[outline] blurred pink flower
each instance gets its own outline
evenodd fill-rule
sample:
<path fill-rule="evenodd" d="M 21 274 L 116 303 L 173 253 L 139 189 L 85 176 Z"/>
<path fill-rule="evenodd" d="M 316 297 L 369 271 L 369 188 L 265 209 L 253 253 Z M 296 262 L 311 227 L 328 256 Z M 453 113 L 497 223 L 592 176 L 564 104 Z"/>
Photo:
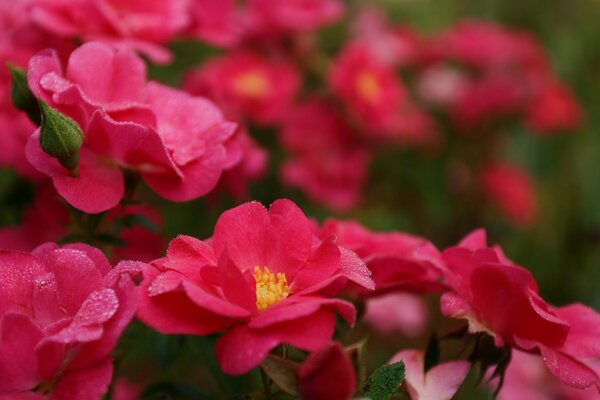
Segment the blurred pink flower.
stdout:
<path fill-rule="evenodd" d="M 284 163 L 280 171 L 281 178 L 284 184 L 302 189 L 311 200 L 319 202 L 337 210 L 346 210 L 357 206 L 362 196 L 362 192 L 367 180 L 367 168 L 371 157 L 368 150 L 356 142 L 349 127 L 333 106 L 318 98 L 313 98 L 294 108 L 283 122 L 280 133 L 282 146 L 291 153 L 291 158 Z"/>
<path fill-rule="evenodd" d="M 570 131 L 577 128 L 581 122 L 582 118 L 582 111 L 578 103 L 569 89 L 557 82 L 545 82 L 533 97 L 526 116 L 528 126 L 536 133 L 540 135 Z"/>
<path fill-rule="evenodd" d="M 136 289 L 131 279 L 140 272 L 139 264 L 134 262 L 122 262 L 113 269 L 99 250 L 82 244 L 67 245 L 61 248 L 49 243 L 37 248 L 31 254 L 13 251 L 0 251 L 0 393 L 12 398 L 87 399 L 94 400 L 100 398 L 106 391 L 111 380 L 112 370 L 112 360 L 110 354 L 123 331 L 134 315 L 136 304 Z"/>
<path fill-rule="evenodd" d="M 396 75 L 395 71 L 372 54 L 370 50 L 364 43 L 355 42 L 346 45 L 331 65 L 328 75 L 328 81 L 332 91 L 337 95 L 347 108 L 350 115 L 355 116 L 358 123 L 373 135 L 387 136 L 389 131 L 394 129 L 397 115 L 405 103 L 406 99 L 406 92 L 404 86 Z"/>
<path fill-rule="evenodd" d="M 350 400 L 356 388 L 356 374 L 352 363 L 340 343 L 336 342 L 332 342 L 317 351 L 312 353 L 303 361 L 298 370 L 298 382 L 299 388 L 302 398 L 314 400 Z"/>
<path fill-rule="evenodd" d="M 405 366 L 405 381 L 411 400 L 451 400 L 464 380 L 470 368 L 469 362 L 463 360 L 444 362 L 433 367 L 425 373 L 424 368 L 424 356 L 423 352 L 415 350 L 403 350 L 394 356 L 389 363 L 393 363 L 403 361 Z"/>
<path fill-rule="evenodd" d="M 7 250 L 12 250 L 31 251 L 36 247 L 46 242 L 53 241 L 57 241 L 68 232 L 69 215 L 67 209 L 56 192 L 49 184 L 49 181 L 37 186 L 34 200 L 32 204 L 24 211 L 21 222 L 18 226 L 0 227 L 0 249 Z"/>
<path fill-rule="evenodd" d="M 513 349 L 510 363 L 506 371 L 504 382 L 502 388 L 497 397 L 498 400 L 512 400 L 516 399 L 539 400 L 553 400 L 559 398 L 563 400 L 590 400 L 599 398 L 598 392 L 596 388 L 592 387 L 582 390 L 572 388 L 563 384 L 549 373 L 543 362 L 539 357 Z M 495 388 L 498 383 L 498 379 L 495 379 L 489 383 L 491 388 Z"/>
<path fill-rule="evenodd" d="M 333 236 L 321 242 L 313 236 L 309 222 L 299 208 L 289 200 L 278 200 L 273 203 L 268 211 L 258 202 L 246 203 L 222 214 L 216 224 L 213 237 L 207 242 L 181 235 L 170 243 L 166 257 L 155 261 L 152 266 L 145 267 L 138 316 L 142 321 L 162 333 L 204 335 L 226 330 L 216 343 L 217 359 L 223 371 L 232 374 L 242 374 L 259 365 L 272 349 L 283 342 L 307 351 L 316 351 L 328 343 L 334 331 L 336 311 L 350 324 L 354 324 L 355 310 L 352 304 L 330 296 L 342 290 L 348 280 L 373 289 L 368 269 L 355 254 L 335 244 Z"/>
<path fill-rule="evenodd" d="M 363 320 L 381 334 L 386 335 L 397 333 L 413 338 L 418 337 L 424 333 L 429 321 L 429 310 L 424 300 L 419 296 L 414 294 L 403 292 L 394 292 L 392 293 L 367 299 L 365 304 L 366 308 Z"/>
<path fill-rule="evenodd" d="M 190 96 L 185 93 L 154 82 L 146 83 L 144 62 L 131 51 L 113 49 L 101 43 L 91 42 L 83 45 L 72 53 L 65 74 L 55 53 L 46 50 L 31 59 L 28 73 L 29 85 L 35 95 L 76 121 L 84 131 L 84 142 L 80 152 L 78 175 L 74 176 L 56 160 L 42 151 L 37 133 L 30 137 L 26 150 L 28 160 L 40 171 L 50 176 L 57 190 L 71 205 L 88 213 L 102 212 L 117 205 L 124 193 L 124 178 L 119 166 L 138 171 L 147 185 L 160 195 L 172 201 L 187 201 L 206 194 L 216 186 L 226 161 L 225 141 L 233 134 L 236 125 L 226 121 L 218 108 L 208 100 Z M 103 73 L 89 75 L 90 65 Z"/>
<path fill-rule="evenodd" d="M 208 96 L 230 113 L 238 114 L 260 124 L 271 124 L 279 121 L 288 111 L 299 89 L 300 81 L 299 73 L 292 64 L 282 60 L 269 59 L 258 54 L 244 50 L 234 52 L 214 59 L 206 63 L 199 69 L 188 72 L 183 86 L 190 94 Z"/>
<path fill-rule="evenodd" d="M 141 52 L 156 62 L 164 63 L 170 61 L 171 57 L 169 51 L 162 46 L 181 33 L 190 23 L 189 14 L 189 0 L 72 0 L 34 0 L 31 17 L 40 27 L 56 35 L 71 38 L 77 37 L 86 41 L 99 40 L 119 48 L 135 49 Z"/>
<path fill-rule="evenodd" d="M 503 215 L 508 222 L 517 227 L 523 228 L 527 228 L 533 225 L 537 219 L 537 197 L 535 184 L 525 170 L 513 164 L 498 162 L 487 164 L 480 173 L 480 182 L 484 194 L 489 200 Z"/>
<path fill-rule="evenodd" d="M 497 346 L 507 345 L 521 350 L 540 355 L 550 372 L 567 385 L 582 389 L 600 383 L 600 376 L 588 363 L 600 356 L 600 315 L 590 308 L 578 303 L 560 307 L 554 307 L 548 304 L 539 296 L 537 285 L 529 271 L 514 264 L 506 258 L 499 247 L 487 247 L 484 231 L 476 231 L 465 238 L 459 245 L 445 250 L 442 257 L 447 267 L 446 282 L 452 290 L 441 295 L 441 308 L 443 315 L 468 320 L 470 332 L 486 332 L 493 337 Z"/>
<path fill-rule="evenodd" d="M 251 31 L 257 30 L 260 31 L 264 30 L 277 32 L 280 31 L 303 32 L 315 30 L 338 20 L 343 16 L 345 7 L 343 0 L 294 0 L 278 1 L 274 2 L 270 0 L 248 0 L 247 10 Z"/>

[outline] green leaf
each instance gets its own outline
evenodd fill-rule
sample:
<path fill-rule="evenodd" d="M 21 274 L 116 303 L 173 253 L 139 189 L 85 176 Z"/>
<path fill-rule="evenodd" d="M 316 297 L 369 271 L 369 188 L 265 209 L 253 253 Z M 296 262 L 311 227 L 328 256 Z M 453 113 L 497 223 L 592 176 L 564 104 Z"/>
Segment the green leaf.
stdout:
<path fill-rule="evenodd" d="M 9 69 L 12 81 L 11 98 L 13 105 L 18 109 L 25 112 L 33 123 L 39 126 L 41 121 L 40 109 L 36 98 L 30 90 L 28 86 L 26 72 L 25 70 L 9 63 L 6 63 L 8 69 Z"/>
<path fill-rule="evenodd" d="M 42 121 L 39 140 L 41 148 L 49 155 L 55 158 L 66 168 L 74 173 L 79 161 L 79 150 L 83 142 L 83 133 L 80 127 L 75 121 L 63 114 L 49 107 L 47 104 L 40 100 L 39 103 L 42 116 Z"/>
<path fill-rule="evenodd" d="M 131 214 L 119 219 L 119 221 L 123 226 L 128 227 L 132 227 L 138 225 L 156 233 L 160 232 L 160 228 L 149 218 L 141 214 Z"/>
<path fill-rule="evenodd" d="M 297 372 L 299 364 L 275 355 L 270 355 L 261 363 L 261 367 L 266 374 L 270 377 L 280 389 L 289 394 L 295 396 L 299 396 L 297 377 Z"/>
<path fill-rule="evenodd" d="M 386 400 L 392 397 L 398 390 L 404 379 L 405 373 L 404 363 L 401 361 L 396 363 L 385 365 L 374 371 L 368 378 L 363 392 L 365 396 L 373 400 Z"/>

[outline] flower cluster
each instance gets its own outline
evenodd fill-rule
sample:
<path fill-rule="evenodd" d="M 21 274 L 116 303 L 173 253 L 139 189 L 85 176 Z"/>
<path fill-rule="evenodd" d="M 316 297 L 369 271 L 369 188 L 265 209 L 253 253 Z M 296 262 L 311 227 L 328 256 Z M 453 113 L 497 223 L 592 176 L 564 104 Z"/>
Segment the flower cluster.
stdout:
<path fill-rule="evenodd" d="M 0 167 L 0 240 L 0 399 L 123 399 L 165 397 L 253 397 L 346 400 L 357 397 L 388 399 L 400 393 L 413 400 L 452 399 L 471 372 L 487 382 L 474 385 L 497 392 L 498 398 L 597 398 L 600 388 L 600 313 L 581 303 L 556 306 L 543 298 L 532 273 L 509 259 L 499 245 L 488 246 L 484 229 L 474 231 L 455 246 L 437 247 L 490 220 L 489 203 L 509 224 L 505 230 L 533 228 L 545 210 L 538 209 L 535 179 L 503 155 L 510 139 L 505 132 L 515 127 L 531 133 L 528 140 L 573 130 L 582 122 L 582 111 L 570 90 L 558 80 L 542 47 L 532 35 L 487 21 L 461 20 L 444 30 L 426 34 L 412 27 L 391 23 L 381 12 L 334 0 L 76 0 L 18 0 L 0 4 L 0 54 L 8 67 L 0 72 Z M 263 394 L 256 389 L 260 369 Z M 386 362 L 369 374 L 368 367 Z"/>

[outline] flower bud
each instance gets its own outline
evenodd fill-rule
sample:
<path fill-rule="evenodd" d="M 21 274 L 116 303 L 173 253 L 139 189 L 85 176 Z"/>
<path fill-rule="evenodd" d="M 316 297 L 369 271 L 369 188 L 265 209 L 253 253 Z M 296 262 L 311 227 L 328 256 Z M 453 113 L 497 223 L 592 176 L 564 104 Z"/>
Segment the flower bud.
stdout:
<path fill-rule="evenodd" d="M 79 150 L 83 141 L 83 133 L 81 129 L 75 121 L 61 113 L 51 108 L 43 101 L 39 101 L 42 119 L 40 134 L 40 145 L 44 152 L 58 160 L 65 168 L 69 169 L 72 173 L 76 173 L 76 169 L 79 162 Z"/>
<path fill-rule="evenodd" d="M 25 112 L 33 123 L 40 126 L 40 111 L 37 100 L 29 88 L 27 82 L 26 71 L 7 62 L 7 66 L 10 72 L 12 81 L 11 98 L 13 105 L 18 109 Z"/>

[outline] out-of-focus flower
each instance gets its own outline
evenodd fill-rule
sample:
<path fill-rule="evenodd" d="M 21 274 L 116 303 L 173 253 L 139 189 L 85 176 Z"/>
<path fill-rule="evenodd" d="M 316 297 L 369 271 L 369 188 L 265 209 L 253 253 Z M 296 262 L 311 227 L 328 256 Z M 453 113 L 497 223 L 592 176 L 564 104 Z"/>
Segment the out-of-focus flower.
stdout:
<path fill-rule="evenodd" d="M 534 182 L 524 170 L 513 164 L 499 162 L 495 162 L 484 167 L 480 174 L 480 183 L 484 194 L 489 200 L 494 205 L 512 225 L 522 228 L 527 228 L 534 224 L 537 218 L 537 197 Z"/>
<path fill-rule="evenodd" d="M 267 170 L 268 155 L 267 151 L 258 145 L 254 140 L 240 124 L 234 135 L 229 139 L 225 143 L 227 154 L 227 162 L 224 167 L 224 171 L 220 181 L 219 187 L 230 193 L 235 199 L 245 200 L 249 197 L 248 188 L 250 182 L 255 181 L 263 177 Z"/>
<path fill-rule="evenodd" d="M 444 362 L 433 367 L 425 373 L 424 368 L 424 356 L 423 352 L 415 350 L 403 350 L 395 355 L 389 362 L 392 363 L 403 361 L 405 366 L 405 383 L 411 400 L 450 400 L 454 395 L 464 380 L 469 370 L 470 366 L 469 362 L 463 360 Z"/>
<path fill-rule="evenodd" d="M 293 65 L 283 60 L 273 60 L 248 51 L 237 51 L 210 61 L 206 63 L 199 69 L 188 73 L 185 80 L 184 87 L 190 93 L 209 97 L 229 112 L 239 116 L 246 117 L 259 124 L 271 124 L 279 121 L 288 111 L 299 89 L 300 77 Z"/>
<path fill-rule="evenodd" d="M 540 88 L 534 96 L 527 112 L 527 124 L 534 132 L 540 135 L 570 131 L 576 128 L 580 124 L 582 117 L 581 109 L 570 90 L 566 87 L 556 82 L 547 82 Z"/>
<path fill-rule="evenodd" d="M 237 43 L 243 30 L 240 24 L 240 14 L 236 9 L 234 0 L 190 0 L 190 15 L 192 19 L 192 25 L 188 31 L 195 37 L 213 44 L 220 46 L 230 47 Z"/>
<path fill-rule="evenodd" d="M 420 97 L 426 102 L 432 105 L 442 107 L 451 107 L 460 99 L 464 98 L 464 93 L 468 88 L 469 81 L 465 74 L 454 68 L 447 66 L 440 66 L 436 65 L 425 69 L 420 75 L 417 84 L 417 90 Z"/>
<path fill-rule="evenodd" d="M 334 330 L 336 311 L 352 325 L 355 317 L 355 310 L 351 303 L 330 297 L 351 281 L 372 289 L 374 285 L 364 264 L 355 254 L 335 244 L 333 237 L 321 241 L 314 237 L 308 220 L 295 204 L 287 200 L 278 200 L 267 210 L 257 202 L 246 203 L 223 213 L 217 222 L 213 237 L 206 242 L 182 235 L 172 241 L 165 257 L 145 268 L 138 315 L 142 321 L 162 333 L 170 333 L 204 335 L 225 330 L 216 345 L 217 359 L 223 371 L 232 374 L 242 374 L 259 365 L 272 349 L 283 342 L 307 351 L 316 351 L 329 342 Z"/>
<path fill-rule="evenodd" d="M 374 135 L 388 136 L 390 131 L 394 129 L 398 114 L 406 100 L 405 88 L 392 69 L 374 56 L 365 44 L 356 42 L 346 45 L 331 66 L 328 76 L 329 84 L 332 90 L 346 106 L 350 114 L 356 117 L 358 123 Z"/>
<path fill-rule="evenodd" d="M 172 56 L 163 46 L 186 28 L 190 22 L 188 8 L 189 0 L 66 0 L 62 1 L 48 0 L 34 0 L 31 15 L 32 19 L 42 28 L 56 35 L 70 38 L 79 37 L 86 41 L 99 40 L 117 47 L 139 50 L 156 62 L 168 62 Z"/>
<path fill-rule="evenodd" d="M 357 206 L 362 196 L 362 191 L 367 179 L 367 167 L 370 160 L 370 152 L 354 141 L 351 130 L 335 108 L 322 99 L 311 99 L 293 109 L 284 122 L 281 131 L 281 140 L 283 147 L 291 153 L 291 159 L 287 160 L 280 171 L 283 182 L 290 186 L 300 188 L 305 191 L 308 197 L 336 209 L 344 210 Z"/>
<path fill-rule="evenodd" d="M 274 2 L 270 0 L 248 0 L 246 12 L 248 20 L 247 23 L 251 32 L 302 32 L 311 31 L 332 23 L 341 18 L 344 12 L 344 2 L 340 0 L 290 0 Z"/>
<path fill-rule="evenodd" d="M 384 335 L 399 333 L 409 337 L 417 337 L 423 334 L 427 326 L 429 318 L 429 310 L 424 300 L 419 296 L 414 294 L 403 292 L 396 292 L 366 299 L 366 307 L 363 320 L 378 332 Z"/>
<path fill-rule="evenodd" d="M 58 192 L 73 206 L 89 213 L 101 212 L 114 207 L 124 195 L 124 178 L 120 166 L 137 171 L 151 188 L 160 195 L 172 201 L 185 201 L 204 195 L 215 187 L 223 169 L 226 158 L 224 143 L 234 132 L 235 124 L 226 121 L 218 108 L 208 100 L 190 96 L 183 92 L 152 82 L 146 83 L 144 62 L 130 51 L 113 49 L 101 43 L 91 42 L 83 45 L 71 54 L 65 73 L 54 52 L 43 51 L 31 59 L 28 73 L 29 85 L 36 96 L 77 122 L 84 132 L 84 141 L 79 153 L 78 174 L 75 175 L 43 151 L 39 143 L 39 131 L 30 137 L 26 149 L 28 160 L 40 171 L 50 176 Z M 90 66 L 97 68 L 101 73 L 89 75 Z"/>
<path fill-rule="evenodd" d="M 110 400 L 135 400 L 139 399 L 143 392 L 141 388 L 135 384 L 134 384 L 123 378 L 118 378 L 113 385 L 112 395 Z"/>
<path fill-rule="evenodd" d="M 47 182 L 37 187 L 35 197 L 33 203 L 24 211 L 20 225 L 0 228 L 0 249 L 11 250 L 31 251 L 36 247 L 46 242 L 58 240 L 67 233 L 67 228 L 69 221 L 68 211 L 53 188 Z"/>
<path fill-rule="evenodd" d="M 421 292 L 442 290 L 442 274 L 444 270 L 439 252 L 430 242 L 423 238 L 400 232 L 386 232 L 382 233 L 370 231 L 354 221 L 340 221 L 328 218 L 323 225 L 320 232 L 320 237 L 336 236 L 339 244 L 357 253 L 366 263 L 371 272 L 376 285 L 376 291 L 370 292 L 359 290 L 364 295 L 377 295 L 396 290 L 403 291 L 407 290 Z"/>
<path fill-rule="evenodd" d="M 599 384 L 600 379 L 598 374 L 589 364 L 600 356 L 600 315 L 593 310 L 581 304 L 573 304 L 561 307 L 554 307 L 548 304 L 539 296 L 537 286 L 529 271 L 514 264 L 506 258 L 499 247 L 487 247 L 484 231 L 476 231 L 467 237 L 457 246 L 444 250 L 442 257 L 447 267 L 446 282 L 452 290 L 443 294 L 441 300 L 441 310 L 444 315 L 468 320 L 470 332 L 486 332 L 493 337 L 497 346 L 507 345 L 521 350 L 540 355 L 550 372 L 567 385 L 582 389 Z"/>
<path fill-rule="evenodd" d="M 68 245 L 61 248 L 49 243 L 39 247 L 30 254 L 13 251 L 0 251 L 0 393 L 11 398 L 52 399 L 98 399 L 107 391 L 112 375 L 112 360 L 110 354 L 121 334 L 134 315 L 136 306 L 136 288 L 131 278 L 140 273 L 139 264 L 134 262 L 122 262 L 112 269 L 100 250 L 81 244 Z"/>
<path fill-rule="evenodd" d="M 599 397 L 597 388 L 592 387 L 582 390 L 576 389 L 562 384 L 553 376 L 548 371 L 543 362 L 540 358 L 533 355 L 513 349 L 510 363 L 506 371 L 504 381 L 501 389 L 497 397 L 498 400 L 512 400 L 516 399 L 539 400 L 552 400 L 556 399 L 569 400 L 589 400 L 598 399 Z M 498 383 L 498 379 L 495 379 L 490 382 L 490 388 L 495 388 Z"/>
<path fill-rule="evenodd" d="M 161 215 L 154 209 L 146 205 L 129 205 L 129 206 L 114 208 L 109 214 L 109 220 L 112 224 L 116 220 L 121 219 L 121 221 L 130 219 L 130 223 L 119 230 L 119 238 L 126 244 L 123 246 L 115 246 L 112 254 L 111 261 L 116 262 L 127 259 L 145 262 L 149 262 L 157 258 L 164 251 L 166 242 L 161 235 L 145 224 L 135 218 L 141 218 L 152 224 L 157 228 L 161 226 L 162 220 Z"/>
<path fill-rule="evenodd" d="M 356 374 L 352 363 L 339 342 L 332 342 L 321 349 L 312 353 L 303 361 L 298 370 L 298 383 L 300 392 L 303 398 L 314 400 L 347 400 L 351 398 L 356 388 Z"/>

